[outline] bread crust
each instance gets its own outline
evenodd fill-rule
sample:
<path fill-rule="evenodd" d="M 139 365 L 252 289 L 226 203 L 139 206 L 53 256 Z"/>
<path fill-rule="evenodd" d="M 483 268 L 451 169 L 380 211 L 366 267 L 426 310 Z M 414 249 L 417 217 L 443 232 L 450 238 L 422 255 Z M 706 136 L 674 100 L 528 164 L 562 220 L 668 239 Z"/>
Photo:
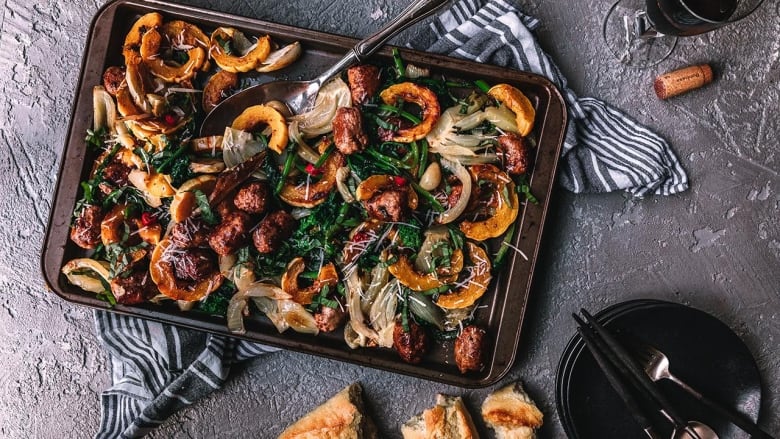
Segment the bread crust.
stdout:
<path fill-rule="evenodd" d="M 461 398 L 438 394 L 435 406 L 412 418 L 401 426 L 401 432 L 404 439 L 480 439 L 472 419 Z"/>
<path fill-rule="evenodd" d="M 346 388 L 290 426 L 281 433 L 278 439 L 377 439 L 376 427 L 370 418 L 363 413 L 364 409 L 361 394 L 361 386 L 356 382 Z"/>

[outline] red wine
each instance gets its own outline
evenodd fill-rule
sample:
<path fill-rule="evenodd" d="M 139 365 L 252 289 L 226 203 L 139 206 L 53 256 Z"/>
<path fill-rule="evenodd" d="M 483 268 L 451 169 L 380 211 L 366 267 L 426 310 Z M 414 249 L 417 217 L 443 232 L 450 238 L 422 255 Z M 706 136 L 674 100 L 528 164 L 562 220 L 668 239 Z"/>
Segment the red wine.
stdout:
<path fill-rule="evenodd" d="M 647 0 L 647 11 L 649 19 L 653 22 L 655 28 L 658 32 L 669 35 L 684 36 L 696 35 L 707 32 L 721 26 L 736 10 L 739 0 Z"/>

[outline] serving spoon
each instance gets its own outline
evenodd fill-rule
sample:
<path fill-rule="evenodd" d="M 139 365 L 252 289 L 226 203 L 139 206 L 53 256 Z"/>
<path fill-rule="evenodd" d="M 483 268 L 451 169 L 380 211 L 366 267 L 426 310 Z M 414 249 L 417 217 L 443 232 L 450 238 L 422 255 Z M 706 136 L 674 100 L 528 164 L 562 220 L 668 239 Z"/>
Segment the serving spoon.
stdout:
<path fill-rule="evenodd" d="M 222 134 L 227 126 L 248 107 L 272 101 L 279 101 L 286 104 L 292 114 L 301 114 L 312 106 L 322 85 L 350 66 L 363 61 L 375 52 L 396 34 L 432 14 L 450 0 L 415 0 L 398 16 L 389 22 L 380 30 L 357 43 L 347 54 L 315 79 L 308 81 L 274 81 L 252 86 L 229 97 L 213 109 L 206 117 L 201 127 L 201 136 L 216 135 Z"/>
<path fill-rule="evenodd" d="M 686 425 L 675 429 L 672 434 L 672 439 L 719 439 L 718 435 L 709 426 L 697 421 L 689 421 Z M 693 436 L 690 432 L 690 428 L 695 432 L 696 436 Z"/>

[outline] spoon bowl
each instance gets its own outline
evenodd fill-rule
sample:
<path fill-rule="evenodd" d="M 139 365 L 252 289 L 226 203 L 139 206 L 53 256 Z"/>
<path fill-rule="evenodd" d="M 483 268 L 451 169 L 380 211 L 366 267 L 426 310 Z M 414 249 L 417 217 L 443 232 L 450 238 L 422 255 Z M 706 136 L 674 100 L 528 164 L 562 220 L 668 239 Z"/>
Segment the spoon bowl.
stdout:
<path fill-rule="evenodd" d="M 719 438 L 715 431 L 708 426 L 697 421 L 689 421 L 686 428 L 675 429 L 672 435 L 672 439 L 720 439 Z M 698 437 L 693 436 L 688 429 L 692 429 Z"/>
<path fill-rule="evenodd" d="M 292 114 L 300 114 L 312 105 L 321 86 L 315 81 L 272 81 L 250 87 L 225 99 L 207 115 L 201 127 L 201 136 L 220 135 L 224 132 L 226 127 L 230 126 L 234 120 L 248 107 L 273 101 L 278 101 L 286 104 Z"/>
<path fill-rule="evenodd" d="M 361 62 L 379 49 L 393 36 L 417 22 L 428 17 L 450 0 L 415 0 L 398 16 L 374 34 L 362 40 L 333 66 L 311 81 L 274 81 L 252 86 L 229 97 L 213 109 L 206 117 L 201 127 L 200 136 L 221 135 L 227 126 L 248 107 L 275 100 L 286 104 L 292 114 L 301 114 L 312 106 L 322 85 L 353 64 Z"/>

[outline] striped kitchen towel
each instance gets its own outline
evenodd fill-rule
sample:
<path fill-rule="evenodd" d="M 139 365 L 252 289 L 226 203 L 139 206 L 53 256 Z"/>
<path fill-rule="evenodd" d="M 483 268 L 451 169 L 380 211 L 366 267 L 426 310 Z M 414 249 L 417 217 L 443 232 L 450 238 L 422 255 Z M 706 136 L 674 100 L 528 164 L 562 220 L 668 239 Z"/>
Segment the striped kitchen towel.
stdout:
<path fill-rule="evenodd" d="M 104 439 L 141 437 L 158 426 L 173 413 L 220 388 L 227 380 L 231 365 L 278 349 L 229 337 L 215 335 L 103 311 L 95 311 L 96 332 L 99 340 L 108 353 L 112 370 L 112 386 L 101 394 L 101 423 L 96 438 Z"/>
<path fill-rule="evenodd" d="M 559 181 L 567 189 L 576 193 L 624 190 L 638 196 L 652 194 L 669 195 L 685 191 L 688 187 L 687 176 L 679 160 L 666 141 L 622 112 L 597 99 L 577 97 L 567 85 L 567 81 L 547 54 L 541 49 L 532 33 L 540 24 L 539 20 L 524 14 L 509 0 L 461 0 L 432 22 L 431 27 L 415 37 L 412 47 L 418 49 L 539 74 L 548 78 L 561 90 L 567 105 L 569 118 L 560 165 Z"/>
<path fill-rule="evenodd" d="M 538 73 L 550 78 L 564 94 L 570 117 L 563 151 L 561 181 L 564 187 L 575 192 L 601 192 L 625 190 L 639 196 L 652 193 L 669 195 L 688 189 L 687 177 L 677 158 L 665 141 L 621 112 L 596 99 L 576 97 L 557 68 L 537 44 L 531 32 L 539 25 L 539 21 L 523 14 L 514 6 L 502 0 L 461 0 L 432 22 L 430 30 L 423 30 L 414 47 L 449 55 Z M 276 349 L 227 337 L 209 334 L 101 311 L 95 311 L 97 336 L 109 355 L 112 367 L 112 386 L 101 396 L 101 423 L 96 438 L 126 438 L 141 437 L 158 426 L 170 415 L 221 387 L 228 378 L 231 364 L 277 350 Z"/>

